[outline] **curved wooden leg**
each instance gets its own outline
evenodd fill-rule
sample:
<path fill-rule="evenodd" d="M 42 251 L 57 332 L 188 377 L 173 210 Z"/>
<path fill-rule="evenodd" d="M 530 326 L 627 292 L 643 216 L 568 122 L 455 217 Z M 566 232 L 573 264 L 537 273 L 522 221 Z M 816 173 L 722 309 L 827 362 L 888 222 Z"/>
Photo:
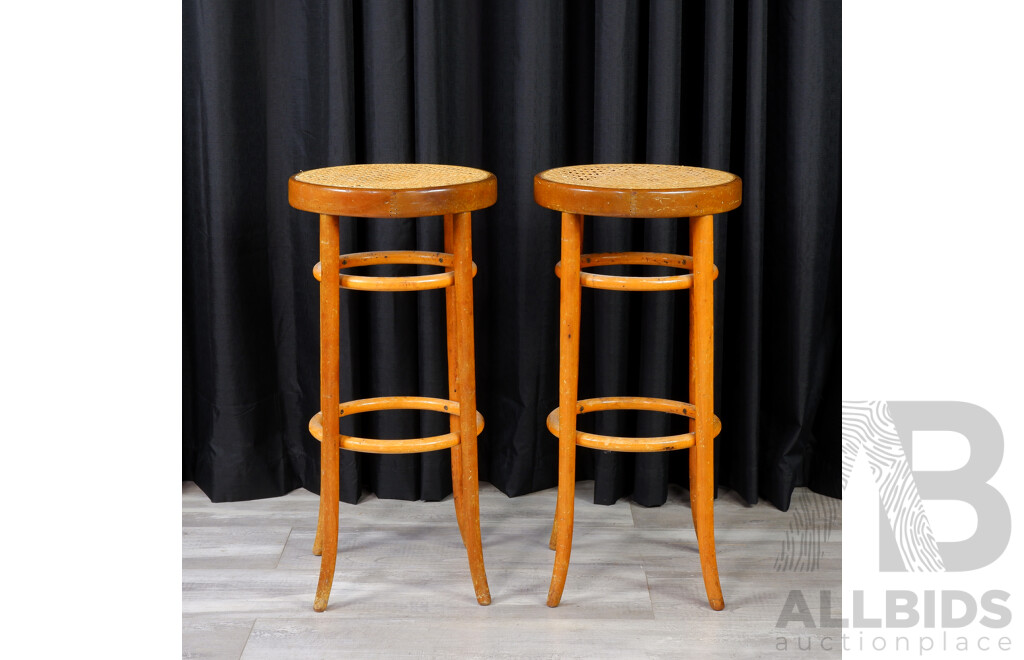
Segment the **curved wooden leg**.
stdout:
<path fill-rule="evenodd" d="M 552 529 L 549 541 L 549 547 L 552 551 L 557 549 L 557 536 L 558 524 L 557 503 L 556 505 L 556 512 L 554 517 Z"/>
<path fill-rule="evenodd" d="M 698 495 L 701 491 L 699 486 L 696 483 L 696 477 L 697 453 L 694 447 L 688 451 L 689 455 L 689 479 L 690 481 L 689 494 L 691 510 L 691 515 L 693 520 L 695 533 L 699 540 L 701 537 L 701 522 L 698 513 L 702 508 L 698 503 Z M 691 425 L 691 432 L 695 430 Z"/>
<path fill-rule="evenodd" d="M 461 499 L 464 538 L 477 601 L 482 605 L 488 605 L 491 601 L 484 565 L 479 520 L 479 500 L 476 411 L 474 327 L 473 304 L 471 213 L 458 213 L 454 217 L 455 306 L 457 321 L 457 378 L 460 413 L 459 417 L 461 473 L 462 486 Z M 453 464 L 456 456 L 453 452 Z"/>
<path fill-rule="evenodd" d="M 694 275 L 691 296 L 691 348 L 691 399 L 696 408 L 695 431 L 695 444 L 689 451 L 690 489 L 691 506 L 698 542 L 702 572 L 709 604 L 713 610 L 722 610 L 724 606 L 717 565 L 714 535 L 714 439 L 712 434 L 713 416 L 714 333 L 713 328 L 713 215 L 690 218 L 691 249 L 693 253 Z"/>
<path fill-rule="evenodd" d="M 581 291 L 580 282 L 580 258 L 583 228 L 583 215 L 563 213 L 561 245 L 559 400 L 559 473 L 554 535 L 556 555 L 547 602 L 548 607 L 556 607 L 560 602 L 566 578 L 571 551 L 574 509 L 577 398 Z"/>
<path fill-rule="evenodd" d="M 457 341 L 458 331 L 454 287 L 447 287 L 445 291 L 446 305 L 446 324 L 449 400 L 458 402 L 458 345 Z M 464 521 L 462 490 L 462 472 L 461 449 L 458 445 L 450 448 L 454 507 L 460 532 L 464 545 L 466 545 L 466 533 Z M 453 216 L 448 214 L 444 216 L 444 251 L 453 255 L 454 245 L 454 237 Z M 458 418 L 450 415 L 450 432 L 457 432 L 461 426 Z M 445 271 L 452 271 L 451 267 Z"/>
<path fill-rule="evenodd" d="M 458 445 L 450 448 L 451 454 L 451 465 L 453 485 L 453 496 L 455 512 L 460 533 L 464 546 L 466 546 L 466 537 L 464 503 L 464 499 L 462 496 L 462 472 L 461 449 Z M 459 425 L 458 419 L 453 420 L 453 425 Z"/>
<path fill-rule="evenodd" d="M 322 537 L 322 531 L 324 523 L 324 516 L 325 514 L 323 498 L 321 496 L 319 507 L 318 519 L 316 533 L 312 550 L 312 554 L 316 556 L 321 556 L 323 544 Z"/>
<path fill-rule="evenodd" d="M 695 403 L 697 388 L 697 358 L 695 348 L 696 337 L 695 310 L 696 305 L 694 293 L 691 289 L 689 299 L 689 401 Z M 696 449 L 692 448 L 687 451 L 690 466 L 689 477 L 689 493 L 692 517 L 696 536 L 700 538 L 698 517 L 697 512 L 699 507 L 696 503 L 696 495 L 699 489 L 695 488 L 695 481 L 694 470 Z M 696 418 L 690 418 L 688 422 L 688 428 L 690 432 L 696 433 Z M 692 247 L 694 238 L 691 230 L 691 245 Z"/>
<path fill-rule="evenodd" d="M 321 568 L 313 610 L 320 612 L 326 610 L 334 576 L 338 540 L 339 472 L 339 332 L 339 220 L 337 216 L 320 215 L 320 257 L 322 268 L 320 291 L 321 379 L 320 383 L 322 420 L 320 509 L 317 538 L 314 543 L 314 551 L 321 550 Z"/>

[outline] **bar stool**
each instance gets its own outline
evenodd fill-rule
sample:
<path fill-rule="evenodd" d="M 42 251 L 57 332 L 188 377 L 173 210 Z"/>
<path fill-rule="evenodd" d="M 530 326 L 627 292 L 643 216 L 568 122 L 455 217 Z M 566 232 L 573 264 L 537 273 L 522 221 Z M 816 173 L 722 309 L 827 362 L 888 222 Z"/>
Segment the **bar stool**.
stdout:
<path fill-rule="evenodd" d="M 713 440 L 722 427 L 713 410 L 713 280 L 718 274 L 713 262 L 713 214 L 729 211 L 741 205 L 741 180 L 733 174 L 708 169 L 655 164 L 597 164 L 555 168 L 535 175 L 534 196 L 538 205 L 562 212 L 561 259 L 555 270 L 560 279 L 560 325 L 559 406 L 547 417 L 547 427 L 559 440 L 558 501 L 549 547 L 557 551 L 547 604 L 551 607 L 559 605 L 565 582 L 571 550 L 574 511 L 575 453 L 577 445 L 606 451 L 649 452 L 689 448 L 690 499 L 706 591 L 712 610 L 724 609 L 716 562 L 713 520 Z M 644 397 L 604 397 L 577 401 L 581 287 L 613 290 L 650 291 L 690 289 L 690 403 Z M 692 256 L 655 253 L 631 252 L 581 255 L 584 215 L 636 218 L 689 217 Z M 689 434 L 650 438 L 624 438 L 577 431 L 577 414 L 622 409 L 657 411 L 689 417 Z M 692 274 L 658 277 L 627 277 L 581 272 L 581 262 L 586 266 L 653 265 L 692 270 Z"/>
<path fill-rule="evenodd" d="M 295 208 L 320 214 L 320 260 L 312 271 L 320 283 L 320 330 L 321 410 L 309 422 L 310 433 L 321 442 L 321 485 L 319 515 L 313 553 L 323 558 L 313 610 L 326 610 L 334 575 L 338 539 L 339 449 L 375 453 L 416 453 L 450 448 L 456 517 L 467 553 L 477 601 L 484 606 L 491 601 L 485 573 L 479 523 L 477 437 L 485 424 L 476 407 L 472 279 L 477 269 L 472 260 L 471 212 L 494 205 L 497 194 L 496 179 L 492 173 L 473 168 L 428 164 L 369 164 L 322 168 L 301 172 L 289 178 L 289 202 Z M 446 287 L 447 342 L 449 399 L 397 395 L 339 403 L 339 288 L 369 291 L 419 291 Z M 384 251 L 339 255 L 339 217 L 399 218 L 444 215 L 444 252 Z M 379 440 L 340 435 L 339 418 L 362 412 L 399 409 L 432 410 L 450 415 L 450 433 L 434 437 L 399 440 Z M 404 265 L 435 265 L 445 270 L 436 274 L 401 277 L 373 277 L 341 274 L 348 268 L 381 264 Z"/>

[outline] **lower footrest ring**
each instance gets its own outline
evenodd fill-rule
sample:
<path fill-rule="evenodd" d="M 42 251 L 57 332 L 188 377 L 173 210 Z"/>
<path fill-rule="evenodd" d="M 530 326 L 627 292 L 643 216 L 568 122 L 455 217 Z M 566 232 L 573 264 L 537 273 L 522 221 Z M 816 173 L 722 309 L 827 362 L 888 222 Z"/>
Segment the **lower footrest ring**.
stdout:
<path fill-rule="evenodd" d="M 692 447 L 695 443 L 695 433 L 691 432 L 672 436 L 637 438 L 607 436 L 576 430 L 576 445 L 607 451 L 638 452 L 652 452 L 667 451 Z M 576 409 L 577 414 L 607 410 L 638 410 L 662 412 L 695 418 L 697 409 L 693 404 L 664 399 L 645 397 L 602 397 L 577 401 Z M 557 437 L 560 435 L 559 408 L 555 408 L 547 417 L 546 424 L 549 431 Z M 719 417 L 712 415 L 712 437 L 716 437 L 722 428 Z"/>
<path fill-rule="evenodd" d="M 339 448 L 359 452 L 389 454 L 417 453 L 444 449 L 460 444 L 460 433 L 456 431 L 447 434 L 424 438 L 389 440 L 363 438 L 339 434 Z M 399 397 L 379 397 L 350 401 L 339 405 L 339 418 L 359 413 L 384 410 L 427 410 L 446 413 L 457 417 L 460 413 L 459 402 L 427 397 L 397 396 Z M 323 439 L 322 412 L 317 412 L 309 421 L 309 431 L 319 442 Z M 484 417 L 476 411 L 477 435 L 484 429 Z"/>

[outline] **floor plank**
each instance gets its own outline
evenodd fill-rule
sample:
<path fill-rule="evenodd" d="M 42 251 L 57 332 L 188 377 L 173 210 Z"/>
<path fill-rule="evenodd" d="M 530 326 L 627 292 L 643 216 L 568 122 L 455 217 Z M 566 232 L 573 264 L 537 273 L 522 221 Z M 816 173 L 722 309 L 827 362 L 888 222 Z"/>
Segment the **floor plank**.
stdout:
<path fill-rule="evenodd" d="M 242 660 L 289 657 L 340 658 L 382 658 L 405 657 L 434 658 L 661 658 L 761 658 L 772 655 L 772 642 L 759 647 L 738 645 L 726 648 L 719 640 L 692 636 L 685 622 L 624 621 L 612 626 L 603 620 L 570 619 L 527 619 L 473 622 L 472 626 L 453 620 L 426 621 L 421 619 L 372 619 L 331 621 L 322 618 L 306 619 L 261 619 L 257 620 Z"/>
<path fill-rule="evenodd" d="M 222 619 L 206 617 L 183 616 L 183 640 L 182 657 L 190 659 L 217 660 L 235 659 L 240 658 L 256 619 Z"/>
<path fill-rule="evenodd" d="M 289 526 L 242 526 L 204 526 L 198 527 L 182 526 L 182 542 L 183 568 L 274 568 L 278 563 L 291 531 Z"/>
<path fill-rule="evenodd" d="M 544 606 L 554 554 L 547 546 L 556 494 L 554 489 L 510 499 L 489 484 L 481 484 L 481 529 L 493 604 L 483 608 L 475 602 L 465 550 L 455 520 L 453 502 L 406 502 L 366 497 L 357 505 L 341 504 L 338 560 L 330 606 L 323 614 L 311 609 L 321 559 L 311 554 L 318 507 L 317 495 L 301 490 L 279 498 L 215 505 L 193 484 L 182 484 L 182 556 L 183 657 L 238 658 L 295 657 L 538 657 L 708 657 L 735 658 L 788 657 L 800 630 L 775 628 L 789 592 L 799 588 L 814 609 L 821 591 L 831 591 L 837 617 L 841 584 L 841 508 L 838 502 L 798 488 L 789 513 L 764 502 L 750 508 L 724 490 L 715 505 L 717 551 L 727 609 L 716 613 L 707 606 L 686 490 L 672 486 L 665 506 L 646 509 L 623 499 L 612 506 L 593 505 L 593 482 L 578 483 L 573 553 L 561 607 Z M 776 639 L 790 637 L 790 652 L 776 651 Z M 800 658 L 839 657 L 816 648 Z M 815 630 L 816 638 L 839 631 Z"/>
<path fill-rule="evenodd" d="M 584 565 L 570 567 L 571 590 L 567 588 L 562 605 L 554 610 L 544 607 L 552 567 L 546 565 L 505 570 L 498 567 L 488 570 L 488 579 L 493 601 L 491 606 L 481 607 L 475 600 L 468 567 L 450 568 L 414 566 L 343 569 L 336 570 L 330 603 L 326 612 L 318 614 L 311 609 L 318 574 L 317 570 L 253 570 L 193 569 L 184 572 L 183 610 L 186 615 L 209 615 L 221 618 L 260 616 L 360 618 L 438 616 L 465 620 L 528 617 L 561 618 L 581 617 L 606 619 L 655 618 L 648 592 L 646 575 L 638 564 Z"/>

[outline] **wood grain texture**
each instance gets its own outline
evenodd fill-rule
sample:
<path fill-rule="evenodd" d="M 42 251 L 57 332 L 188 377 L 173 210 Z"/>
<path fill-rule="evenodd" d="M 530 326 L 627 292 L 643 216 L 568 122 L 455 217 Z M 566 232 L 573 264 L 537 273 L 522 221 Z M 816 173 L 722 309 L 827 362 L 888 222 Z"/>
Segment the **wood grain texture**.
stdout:
<path fill-rule="evenodd" d="M 455 292 L 453 286 L 445 289 L 446 317 L 446 340 L 449 401 L 459 401 L 458 374 L 458 331 Z M 463 509 L 464 501 L 462 497 L 462 467 L 461 448 L 457 445 L 450 448 L 450 455 L 453 495 L 456 516 L 463 544 L 466 547 L 465 515 Z M 452 254 L 454 250 L 454 217 L 450 214 L 445 214 L 443 222 L 443 233 L 444 249 L 446 253 Z M 458 418 L 450 417 L 450 433 L 458 433 L 460 428 Z M 454 257 L 444 270 L 451 275 L 454 286 Z M 474 277 L 476 273 L 476 265 L 474 264 Z"/>
<path fill-rule="evenodd" d="M 195 566 L 210 568 L 220 566 L 235 568 L 276 568 L 292 529 L 288 526 L 274 525 L 263 525 L 256 527 L 228 526 L 182 527 L 182 568 Z"/>
<path fill-rule="evenodd" d="M 291 526 L 297 529 L 314 529 L 319 499 L 316 494 L 301 488 L 283 497 L 237 502 L 212 503 L 198 487 L 189 481 L 183 491 L 183 527 L 221 527 L 266 525 Z M 339 503 L 346 530 L 363 532 L 372 528 L 449 527 L 453 516 L 452 498 L 438 502 L 426 502 L 412 506 L 406 501 L 379 498 L 371 493 L 365 493 L 357 504 Z M 527 519 L 544 518 L 550 523 L 555 491 L 550 489 L 516 497 L 514 508 L 499 506 L 487 512 L 480 523 L 486 529 L 515 525 L 521 516 Z M 577 511 L 577 520 L 584 524 L 623 529 L 634 527 L 634 522 L 629 503 L 624 500 L 612 506 L 584 507 Z M 587 487 L 588 481 L 578 484 L 576 499 L 581 502 L 593 501 L 592 490 Z M 481 484 L 482 491 L 489 493 L 493 505 L 495 497 L 506 498 L 490 484 Z M 682 510 L 689 520 L 688 506 Z"/>
<path fill-rule="evenodd" d="M 467 583 L 461 536 L 452 521 L 454 501 L 410 503 L 367 496 L 357 505 L 341 504 L 345 528 L 340 532 L 332 607 L 322 614 L 309 609 L 309 594 L 320 566 L 307 550 L 315 532 L 316 495 L 301 489 L 281 498 L 214 504 L 192 483 L 182 489 L 183 538 L 204 529 L 203 547 L 220 537 L 225 552 L 192 554 L 182 571 L 183 656 L 213 658 L 312 657 L 583 657 L 687 657 L 744 658 L 783 657 L 775 650 L 777 637 L 809 631 L 774 628 L 790 590 L 801 589 L 810 600 L 821 591 L 841 592 L 841 503 L 797 488 L 789 512 L 779 511 L 766 501 L 748 508 L 733 491 L 722 490 L 716 504 L 717 554 L 723 568 L 722 585 L 730 595 L 728 617 L 707 608 L 687 491 L 672 484 L 666 506 L 649 508 L 621 500 L 610 506 L 593 506 L 594 482 L 582 481 L 575 485 L 577 505 L 573 546 L 573 581 L 557 609 L 543 606 L 551 574 L 551 553 L 545 543 L 556 493 L 554 488 L 511 499 L 487 483 L 481 485 L 482 528 L 494 605 L 479 608 Z M 829 531 L 813 570 L 775 570 L 776 556 L 787 547 L 804 553 L 806 545 L 786 545 L 792 533 Z M 245 551 L 254 545 L 277 543 L 285 526 L 292 525 L 276 567 L 255 568 Z M 800 653 L 800 657 L 839 657 L 839 643 L 833 653 Z M 812 631 L 815 642 L 837 630 Z M 841 605 L 834 599 L 833 616 L 842 616 Z"/>
<path fill-rule="evenodd" d="M 571 552 L 574 517 L 574 507 L 577 397 L 578 389 L 580 321 L 581 311 L 580 263 L 584 219 L 581 214 L 562 213 L 561 252 L 562 273 L 560 283 L 559 358 L 559 413 L 558 492 L 556 513 L 550 544 L 554 546 L 555 559 L 547 601 L 548 607 L 557 607 L 560 602 L 566 579 Z"/>
<path fill-rule="evenodd" d="M 581 271 L 580 276 L 580 283 L 582 287 L 610 290 L 629 291 L 660 291 L 690 289 L 693 279 L 692 274 L 669 276 L 628 276 L 599 274 Z M 585 254 L 581 256 L 581 268 L 617 265 L 634 265 L 657 266 L 685 269 L 692 269 L 692 257 L 687 255 L 640 252 Z M 557 262 L 555 268 L 555 275 L 561 278 L 561 262 Z M 718 277 L 718 268 L 714 267 L 714 277 Z"/>
<path fill-rule="evenodd" d="M 454 431 L 447 434 L 422 438 L 394 440 L 371 439 L 338 434 L 338 443 L 341 448 L 353 451 L 383 454 L 413 453 L 440 450 L 458 445 L 461 439 L 460 431 Z M 460 413 L 460 404 L 455 401 L 426 397 L 399 396 L 395 397 L 377 397 L 351 401 L 339 404 L 339 418 L 364 412 L 387 410 L 426 410 L 444 413 L 457 418 Z M 309 430 L 312 436 L 322 442 L 323 434 L 323 415 L 319 411 L 309 421 Z M 484 419 L 480 413 L 476 412 L 476 433 L 478 434 L 484 429 Z"/>
<path fill-rule="evenodd" d="M 746 647 L 750 633 L 739 625 L 722 626 L 702 634 L 681 634 L 681 630 L 691 628 L 684 621 L 630 620 L 610 626 L 607 620 L 570 620 L 554 618 L 546 620 L 473 621 L 470 635 L 451 622 L 399 621 L 376 619 L 343 622 L 304 620 L 258 620 L 242 658 L 278 658 L 296 654 L 303 657 L 330 658 L 393 658 L 395 646 L 421 649 L 408 654 L 415 657 L 444 658 L 504 658 L 549 660 L 567 658 L 671 658 L 758 659 L 779 655 L 768 642 Z M 819 658 L 840 656 L 836 653 L 830 656 L 803 654 L 797 657 Z M 387 647 L 370 639 L 389 641 Z"/>
<path fill-rule="evenodd" d="M 714 423 L 713 380 L 714 375 L 713 246 L 713 216 L 708 215 L 690 218 L 691 247 L 694 267 L 694 282 L 690 300 L 690 324 L 692 328 L 690 352 L 691 360 L 691 401 L 695 406 L 694 427 L 695 441 L 689 455 L 691 507 L 700 551 L 702 571 L 709 604 L 713 610 L 723 610 L 724 605 L 715 552 L 714 527 Z"/>
<path fill-rule="evenodd" d="M 337 216 L 320 214 L 320 258 L 324 271 L 320 284 L 320 411 L 337 410 L 339 403 L 340 318 L 339 311 L 339 220 Z M 338 506 L 340 490 L 339 417 L 328 414 L 322 425 L 321 450 L 321 486 L 317 536 L 315 540 L 313 553 L 321 555 L 321 566 L 313 608 L 318 612 L 326 609 L 331 590 L 336 559 L 338 524 Z"/>
<path fill-rule="evenodd" d="M 713 215 L 739 207 L 743 183 L 729 172 L 671 165 L 622 163 L 569 166 L 539 172 L 534 179 L 534 198 L 539 205 L 562 212 L 562 258 L 554 270 L 560 279 L 560 336 L 559 407 L 547 417 L 547 428 L 559 438 L 559 498 L 548 546 L 557 551 L 547 605 L 557 607 L 564 588 L 571 549 L 576 445 L 607 451 L 647 452 L 689 449 L 691 509 L 709 605 L 714 610 L 724 609 L 715 551 L 714 526 L 714 440 L 722 425 L 714 414 L 713 385 L 714 365 L 713 284 L 718 272 L 713 260 Z M 582 286 L 610 290 L 647 291 L 690 289 L 690 403 L 618 396 L 578 401 L 580 291 Z M 692 256 L 637 252 L 581 254 L 584 215 L 628 217 L 684 217 L 689 219 Z M 653 410 L 691 417 L 689 433 L 641 439 L 607 436 L 576 430 L 576 416 L 587 412 L 619 409 Z M 693 270 L 692 274 L 676 276 L 632 277 L 581 272 L 581 262 L 592 267 L 616 265 L 654 265 Z"/>
<path fill-rule="evenodd" d="M 423 251 L 376 251 L 340 255 L 339 260 L 341 270 L 357 267 L 379 265 L 424 265 L 444 267 L 446 272 L 415 276 L 373 276 L 340 274 L 340 288 L 355 290 L 393 292 L 428 290 L 449 287 L 454 284 L 454 276 L 451 270 L 453 254 Z M 313 269 L 314 278 L 319 281 L 322 273 L 322 265 L 318 262 Z M 475 262 L 472 267 L 473 277 L 478 272 Z"/>
<path fill-rule="evenodd" d="M 804 488 L 799 488 L 793 491 L 790 511 L 781 511 L 773 507 L 763 507 L 763 502 L 753 507 L 746 506 L 741 498 L 733 491 L 720 489 L 717 501 L 716 519 L 722 523 L 717 533 L 735 539 L 738 535 L 762 529 L 781 530 L 797 519 L 795 512 L 814 511 L 814 516 L 800 523 L 806 527 L 827 527 L 841 540 L 842 527 L 841 514 L 841 501 L 814 493 Z M 640 529 L 662 529 L 694 530 L 688 491 L 674 484 L 669 484 L 666 504 L 659 507 L 644 507 L 633 503 L 631 510 L 634 526 Z"/>
<path fill-rule="evenodd" d="M 384 454 L 412 453 L 450 449 L 458 527 L 467 553 L 477 602 L 487 606 L 491 601 L 484 567 L 479 517 L 477 436 L 483 429 L 483 416 L 476 410 L 473 298 L 473 279 L 477 268 L 472 259 L 472 210 L 488 207 L 496 201 L 496 179 L 490 172 L 458 166 L 423 164 L 367 164 L 316 169 L 296 174 L 289 179 L 289 202 L 293 207 L 320 214 L 320 262 L 313 267 L 314 277 L 320 281 L 321 408 L 309 422 L 310 433 L 321 442 L 321 469 L 320 500 L 312 553 L 322 558 L 314 606 L 316 613 L 326 611 L 337 561 L 338 527 L 339 449 Z M 450 399 L 407 396 L 379 397 L 339 403 L 339 288 L 375 291 L 417 291 L 446 287 L 447 340 Z M 444 216 L 445 252 L 379 251 L 340 255 L 338 215 L 378 217 Z M 383 440 L 340 435 L 339 418 L 359 412 L 412 408 L 450 414 L 450 433 L 426 438 Z M 354 267 L 395 264 L 434 265 L 444 269 L 438 274 L 409 277 L 380 277 L 343 274 L 339 271 Z"/>
<path fill-rule="evenodd" d="M 255 623 L 255 618 L 223 619 L 204 616 L 182 616 L 182 659 L 199 660 L 235 659 L 240 658 Z"/>
<path fill-rule="evenodd" d="M 609 217 L 652 218 L 659 217 L 689 217 L 726 212 L 739 206 L 742 194 L 742 183 L 739 177 L 727 172 L 682 166 L 628 163 L 624 164 L 598 164 L 557 168 L 539 173 L 534 177 L 534 199 L 540 205 L 557 211 Z"/>
<path fill-rule="evenodd" d="M 646 452 L 666 451 L 692 447 L 696 441 L 694 432 L 672 436 L 652 437 L 623 437 L 609 436 L 576 430 L 576 444 L 582 446 L 605 451 Z M 661 412 L 690 417 L 696 416 L 696 408 L 692 404 L 664 399 L 645 397 L 602 397 L 576 401 L 576 415 L 592 412 L 612 410 L 640 410 Z M 560 408 L 552 411 L 545 420 L 548 430 L 557 437 L 560 437 Z M 721 422 L 713 415 L 712 434 L 717 435 L 721 428 Z"/>
<path fill-rule="evenodd" d="M 497 182 L 492 173 L 472 168 L 427 164 L 360 164 L 300 172 L 288 179 L 289 205 L 301 210 L 351 217 L 369 217 L 374 218 L 431 216 L 475 211 L 493 205 L 497 198 Z"/>
<path fill-rule="evenodd" d="M 461 477 L 460 506 L 470 569 L 478 603 L 487 606 L 491 601 L 484 564 L 481 537 L 478 492 L 477 424 L 473 293 L 472 258 L 472 218 L 470 213 L 456 213 L 453 218 L 455 301 L 457 332 L 457 363 L 458 399 L 462 412 L 459 416 Z"/>

